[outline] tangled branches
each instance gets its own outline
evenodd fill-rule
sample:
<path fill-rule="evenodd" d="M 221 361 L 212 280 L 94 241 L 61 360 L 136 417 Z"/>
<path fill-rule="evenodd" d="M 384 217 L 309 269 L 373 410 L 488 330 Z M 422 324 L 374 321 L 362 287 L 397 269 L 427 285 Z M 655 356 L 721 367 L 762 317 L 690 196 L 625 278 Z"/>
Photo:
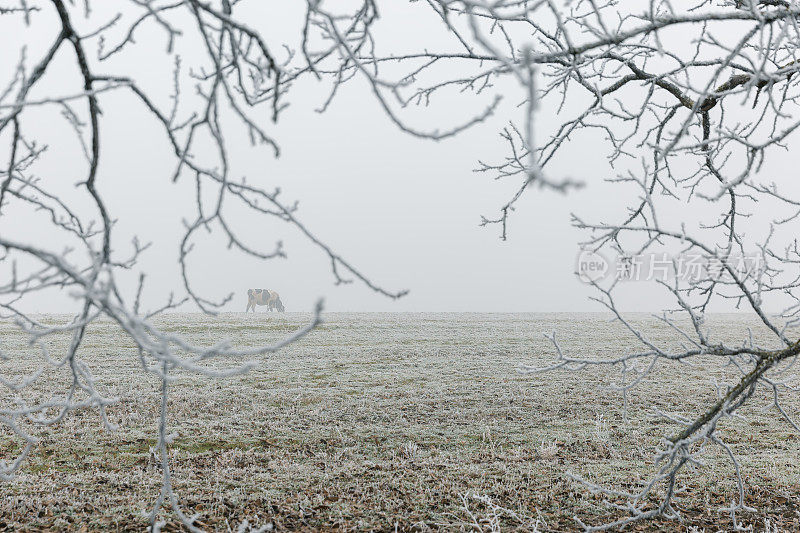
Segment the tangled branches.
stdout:
<path fill-rule="evenodd" d="M 0 410 L 0 421 L 25 443 L 19 456 L 0 465 L 3 480 L 13 475 L 37 440 L 31 428 L 53 425 L 76 409 L 96 408 L 110 427 L 104 411 L 114 400 L 97 391 L 89 366 L 79 358 L 89 324 L 103 316 L 116 322 L 137 347 L 143 369 L 162 380 L 162 407 L 158 441 L 164 476 L 163 489 L 151 516 L 153 525 L 164 501 L 193 532 L 193 520 L 182 513 L 172 489 L 166 451 L 170 441 L 166 419 L 170 371 L 181 368 L 215 377 L 245 373 L 256 361 L 305 335 L 320 321 L 321 303 L 307 326 L 275 344 L 242 350 L 225 341 L 201 347 L 154 326 L 150 318 L 188 301 L 211 314 L 232 298 L 206 296 L 191 283 L 192 249 L 206 231 L 222 235 L 230 248 L 262 261 L 286 256 L 281 240 L 269 251 L 249 243 L 232 228 L 233 211 L 287 224 L 314 244 L 329 262 L 335 283 L 359 282 L 385 296 L 396 299 L 405 293 L 385 290 L 334 251 L 301 222 L 296 204 L 284 201 L 278 188 L 268 190 L 237 175 L 229 142 L 231 129 L 245 129 L 251 144 L 281 154 L 272 126 L 290 103 L 293 86 L 308 78 L 326 82 L 323 112 L 350 79 L 363 80 L 390 122 L 410 135 L 433 140 L 447 139 L 500 113 L 503 98 L 515 107 L 513 120 L 502 132 L 509 154 L 500 163 L 481 162 L 478 169 L 518 183 L 497 217 L 483 217 L 482 225 L 498 224 L 505 240 L 511 214 L 525 191 L 535 187 L 565 192 L 583 185 L 582 181 L 554 176 L 548 168 L 580 145 L 602 148 L 619 175 L 611 180 L 632 197 L 628 214 L 596 223 L 575 216 L 575 224 L 589 232 L 588 249 L 628 257 L 664 251 L 699 254 L 720 266 L 689 280 L 658 280 L 692 324 L 688 331 L 669 313 L 662 318 L 689 346 L 679 353 L 663 349 L 627 323 L 613 297 L 619 282 L 594 282 L 601 302 L 639 338 L 645 350 L 603 362 L 564 354 L 547 370 L 605 365 L 621 369 L 623 394 L 646 378 L 657 360 L 682 361 L 700 355 L 715 356 L 736 366 L 742 379 L 721 392 L 719 401 L 694 418 L 669 415 L 682 429 L 665 442 L 659 474 L 637 495 L 591 486 L 611 497 L 628 499 L 628 517 L 587 530 L 614 527 L 659 514 L 675 515 L 670 503 L 677 475 L 694 459 L 695 444 L 709 442 L 730 451 L 715 430 L 761 387 L 774 392 L 776 408 L 796 427 L 778 399 L 793 387 L 786 374 L 800 350 L 789 329 L 797 323 L 800 252 L 792 235 L 780 230 L 796 221 L 800 203 L 783 194 L 775 184 L 757 182 L 768 154 L 784 146 L 800 122 L 792 116 L 797 97 L 798 3 L 792 0 L 652 2 L 427 0 L 413 3 L 414 12 L 437 22 L 442 33 L 429 42 L 381 43 L 379 5 L 373 0 L 350 3 L 306 1 L 290 42 L 277 40 L 258 26 L 261 19 L 284 17 L 283 9 L 243 0 L 134 0 L 112 3 L 29 0 L 0 6 L 0 24 L 26 28 L 26 35 L 46 36 L 48 44 L 31 65 L 22 41 L 18 64 L 0 91 L 0 134 L 7 162 L 0 170 L 0 261 L 6 275 L 0 283 L 0 306 L 42 351 L 43 367 L 65 368 L 71 382 L 63 396 L 32 401 L 21 393 L 43 374 L 41 369 L 19 382 L 2 381 L 14 401 Z M 194 184 L 193 210 L 177 246 L 184 297 L 170 299 L 153 312 L 140 309 L 146 274 L 130 292 L 118 280 L 122 273 L 135 270 L 148 245 L 134 239 L 127 254 L 117 238 L 117 220 L 101 193 L 115 178 L 102 172 L 104 105 L 117 93 L 135 101 L 141 120 L 166 141 L 174 157 L 164 179 Z M 43 121 L 37 111 L 57 111 L 71 125 L 80 149 L 69 171 L 83 174 L 73 197 L 63 195 L 54 177 L 37 171 L 51 148 L 36 140 Z M 704 314 L 719 300 L 747 306 L 774 335 L 774 346 L 761 346 L 751 339 L 739 347 L 716 343 L 704 326 Z M 67 289 L 80 308 L 70 323 L 53 327 L 23 312 L 25 299 L 42 292 Z M 162 54 L 135 39 L 146 28 L 161 32 L 174 73 L 170 79 L 149 79 L 138 74 L 130 58 L 137 49 Z M 447 126 L 421 124 L 411 111 L 455 93 L 471 99 L 462 117 Z M 28 242 L 8 220 L 13 209 L 44 217 L 63 249 L 54 250 Z M 64 355 L 52 357 L 42 339 L 67 332 L 72 339 Z M 768 202 L 788 213 L 772 223 L 756 216 Z M 668 487 L 660 506 L 647 508 L 647 497 L 658 484 Z M 203 363 L 213 358 L 235 362 L 225 371 L 211 371 Z M 735 261 L 740 256 L 758 256 L 761 267 L 753 272 Z M 777 319 L 766 311 L 766 301 L 789 301 Z M 550 132 L 536 116 L 556 110 L 557 126 Z M 63 63 L 69 70 L 68 83 L 57 83 L 50 73 Z M 739 498 L 730 513 L 744 508 L 741 476 Z M 766 236 L 758 242 L 749 237 L 761 228 Z"/>
<path fill-rule="evenodd" d="M 651 3 L 642 15 L 615 3 L 577 2 L 568 14 L 562 12 L 547 51 L 535 58 L 551 81 L 542 92 L 562 99 L 564 113 L 574 113 L 536 153 L 542 168 L 577 136 L 593 130 L 601 131 L 617 176 L 609 180 L 622 192 L 631 194 L 627 215 L 593 222 L 575 214 L 573 223 L 590 234 L 583 246 L 589 253 L 619 258 L 612 279 L 588 278 L 599 294 L 596 299 L 644 345 L 641 352 L 605 359 L 565 354 L 553 335 L 558 360 L 546 368 L 524 367 L 523 372 L 545 372 L 558 369 L 615 368 L 621 373 L 613 388 L 625 396 L 649 377 L 660 364 L 675 365 L 708 355 L 737 370 L 740 379 L 717 388 L 718 400 L 699 413 L 657 414 L 679 428 L 666 437 L 656 459 L 658 470 L 639 492 L 620 491 L 599 486 L 575 476 L 625 515 L 618 520 L 598 525 L 580 524 L 588 531 L 608 530 L 654 516 L 680 517 L 672 503 L 682 472 L 699 463 L 705 445 L 719 446 L 733 463 L 739 491 L 733 504 L 726 508 L 738 530 L 737 512 L 745 509 L 745 488 L 737 456 L 718 431 L 760 390 L 765 391 L 787 424 L 799 428 L 781 401 L 798 390 L 790 372 L 800 352 L 800 342 L 792 332 L 797 323 L 798 258 L 794 224 L 797 217 L 797 203 L 773 182 L 762 183 L 764 176 L 777 172 L 765 165 L 769 155 L 782 148 L 800 124 L 796 118 L 798 27 L 799 6 L 796 2 L 694 2 L 684 6 L 664 1 Z M 639 268 L 649 269 L 648 279 L 664 290 L 676 304 L 659 317 L 679 341 L 679 349 L 667 349 L 627 321 L 615 297 L 621 285 L 636 276 Z M 704 317 L 710 310 L 724 308 L 725 302 L 750 311 L 773 337 L 765 344 L 749 336 L 733 346 L 716 340 Z M 524 172 L 526 168 L 517 157 L 490 168 L 506 175 Z M 574 112 L 577 102 L 587 102 L 580 112 Z M 774 219 L 764 214 L 786 212 Z M 520 136 L 507 135 L 513 144 Z M 783 312 L 769 312 L 781 305 Z"/>

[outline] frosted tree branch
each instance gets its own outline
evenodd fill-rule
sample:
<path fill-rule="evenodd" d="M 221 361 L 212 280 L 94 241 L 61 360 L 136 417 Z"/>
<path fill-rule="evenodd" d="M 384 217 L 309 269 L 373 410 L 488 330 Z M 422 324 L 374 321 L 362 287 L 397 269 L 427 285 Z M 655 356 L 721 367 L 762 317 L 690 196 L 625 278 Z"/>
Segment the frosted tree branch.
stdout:
<path fill-rule="evenodd" d="M 0 381 L 17 401 L 0 407 L 0 420 L 22 443 L 20 454 L 0 464 L 1 479 L 11 478 L 37 441 L 36 430 L 56 423 L 77 409 L 94 408 L 110 429 L 107 411 L 116 399 L 103 396 L 81 356 L 88 328 L 95 319 L 110 318 L 136 346 L 142 368 L 163 382 L 158 445 L 164 480 L 150 519 L 153 530 L 159 530 L 158 513 L 167 504 L 188 529 L 197 530 L 194 519 L 181 511 L 167 462 L 169 383 L 179 369 L 214 377 L 238 375 L 310 331 L 321 321 L 321 302 L 308 325 L 274 344 L 241 349 L 225 339 L 203 347 L 158 328 L 150 319 L 187 301 L 213 314 L 233 296 L 204 294 L 192 281 L 194 247 L 210 231 L 222 236 L 232 250 L 266 262 L 286 256 L 282 240 L 263 250 L 235 231 L 231 213 L 244 211 L 263 220 L 278 221 L 310 241 L 330 264 L 334 283 L 359 282 L 385 297 L 400 298 L 406 292 L 386 289 L 347 260 L 303 223 L 296 203 L 283 197 L 276 183 L 267 188 L 232 171 L 231 127 L 245 130 L 252 145 L 278 157 L 281 149 L 273 125 L 291 102 L 293 84 L 308 77 L 323 83 L 318 110 L 325 111 L 351 80 L 363 80 L 388 121 L 405 133 L 436 142 L 496 118 L 508 103 L 515 109 L 500 133 L 506 156 L 497 162 L 480 160 L 477 170 L 511 183 L 510 197 L 481 225 L 497 225 L 504 240 L 521 197 L 531 189 L 567 192 L 591 182 L 592 176 L 561 176 L 551 168 L 583 144 L 606 155 L 617 175 L 608 180 L 630 197 L 628 212 L 608 214 L 608 220 L 590 221 L 575 215 L 574 224 L 587 232 L 586 247 L 625 255 L 680 250 L 700 254 L 721 267 L 687 283 L 661 283 L 677 305 L 660 318 L 686 346 L 678 351 L 657 345 L 627 319 L 614 300 L 618 284 L 596 284 L 597 300 L 641 342 L 641 351 L 602 360 L 566 353 L 552 335 L 557 359 L 545 368 L 525 368 L 529 373 L 611 366 L 622 373 L 614 388 L 626 396 L 658 367 L 702 356 L 714 356 L 739 370 L 739 381 L 721 387 L 719 399 L 701 413 L 663 414 L 677 429 L 665 438 L 656 475 L 636 494 L 585 483 L 589 489 L 626 504 L 616 508 L 624 517 L 602 525 L 581 524 L 589 531 L 609 529 L 654 516 L 677 517 L 671 502 L 677 479 L 705 445 L 720 446 L 735 466 L 739 500 L 726 510 L 733 518 L 746 507 L 739 461 L 716 431 L 761 389 L 769 393 L 782 416 L 796 428 L 780 397 L 797 391 L 787 372 L 797 359 L 800 345 L 792 328 L 800 324 L 800 251 L 791 232 L 800 204 L 775 183 L 758 181 L 768 155 L 785 147 L 800 123 L 796 116 L 800 4 L 793 0 L 619 2 L 608 0 L 537 1 L 427 0 L 410 6 L 437 23 L 443 33 L 431 42 L 383 43 L 377 23 L 383 14 L 375 0 L 344 4 L 307 0 L 294 43 L 277 42 L 243 13 L 257 1 L 131 0 L 118 9 L 90 1 L 39 0 L 0 4 L 0 24 L 55 25 L 40 56 L 31 58 L 24 43 L 8 55 L 20 60 L 0 85 L 0 141 L 4 147 L 0 181 L 0 308 L 41 352 L 41 369 L 22 379 Z M 114 217 L 100 191 L 115 177 L 104 174 L 104 108 L 119 93 L 131 97 L 143 124 L 158 132 L 175 157 L 163 174 L 165 182 L 189 182 L 196 194 L 177 246 L 183 291 L 148 311 L 141 308 L 148 273 L 141 271 L 133 291 L 117 280 L 122 272 L 135 271 L 149 243 L 120 243 Z M 49 111 L 69 123 L 77 141 L 74 161 L 82 161 L 78 200 L 64 199 L 38 167 L 48 155 L 30 115 Z M 770 345 L 718 343 L 705 324 L 704 315 L 719 300 L 747 308 L 772 335 Z M 55 288 L 71 292 L 78 309 L 73 320 L 53 327 L 23 313 L 26 298 Z M 10 209 L 23 209 L 45 219 L 65 245 L 57 251 L 12 238 L 4 231 Z M 169 55 L 174 74 L 153 85 L 125 65 L 135 49 Z M 58 395 L 31 400 L 22 396 L 49 368 L 64 369 L 71 383 Z M 460 115 L 448 123 L 414 111 L 455 95 L 466 99 Z M 46 75 L 61 56 L 67 56 L 75 84 L 56 87 Z M 769 231 L 757 242 L 746 229 L 769 203 Z M 691 220 L 679 224 L 663 213 L 665 204 L 685 204 Z M 67 332 L 72 338 L 64 353 L 50 354 L 46 338 Z M 756 273 L 743 269 L 734 259 L 745 254 L 756 254 L 764 263 Z M 158 43 L 136 41 L 145 28 L 155 28 L 164 39 Z M 789 302 L 777 317 L 766 309 L 778 296 Z M 551 128 L 537 117 L 553 110 L 557 125 Z M 212 370 L 204 364 L 213 358 L 226 362 L 224 369 Z M 657 506 L 648 499 L 658 486 L 664 490 Z M 0 358 L 15 355 L 0 344 Z"/>

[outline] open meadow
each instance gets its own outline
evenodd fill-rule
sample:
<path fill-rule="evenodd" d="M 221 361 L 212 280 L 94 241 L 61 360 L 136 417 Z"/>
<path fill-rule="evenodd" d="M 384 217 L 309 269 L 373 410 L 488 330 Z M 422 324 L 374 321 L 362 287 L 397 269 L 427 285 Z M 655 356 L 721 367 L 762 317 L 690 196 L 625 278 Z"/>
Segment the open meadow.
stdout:
<path fill-rule="evenodd" d="M 733 382 L 735 373 L 709 358 L 691 365 L 662 366 L 630 396 L 626 422 L 621 395 L 603 388 L 615 374 L 554 372 L 546 375 L 522 375 L 517 370 L 518 364 L 546 365 L 556 352 L 543 333 L 557 332 L 565 353 L 602 357 L 639 349 L 636 339 L 620 325 L 599 314 L 379 314 L 329 313 L 318 330 L 278 354 L 262 357 L 259 367 L 244 376 L 220 380 L 177 371 L 170 398 L 170 429 L 178 432 L 170 451 L 176 493 L 186 514 L 199 513 L 198 525 L 214 531 L 236 531 L 241 522 L 283 530 L 392 531 L 575 530 L 575 515 L 592 524 L 618 516 L 566 473 L 627 488 L 653 471 L 653 451 L 671 424 L 654 419 L 645 398 L 664 411 L 696 413 L 716 398 L 712 380 Z M 80 353 L 92 370 L 101 390 L 120 399 L 108 412 L 118 431 L 105 431 L 95 409 L 72 414 L 54 428 L 36 433 L 41 439 L 15 479 L 2 484 L 0 527 L 9 530 L 143 530 L 160 486 L 161 472 L 153 450 L 156 441 L 160 381 L 142 370 L 135 348 L 108 319 L 92 323 Z M 747 484 L 746 502 L 759 510 L 740 517 L 758 531 L 800 530 L 800 437 L 778 415 L 765 391 L 741 411 L 748 418 L 724 425 L 719 434 L 740 458 Z M 731 529 L 730 517 L 715 510 L 736 498 L 733 468 L 721 448 L 709 446 L 703 455 L 707 462 L 675 498 L 684 523 L 660 521 L 635 524 L 629 530 L 717 531 Z M 252 346 L 278 339 L 309 320 L 309 314 L 165 314 L 157 323 L 198 343 L 230 338 L 237 346 Z M 19 379 L 39 366 L 40 356 L 10 321 L 0 322 L 0 342 L 9 359 L 0 362 L 3 379 Z M 743 340 L 750 325 L 755 337 L 767 338 L 752 319 L 739 314 L 709 317 L 720 339 Z M 28 397 L 64 392 L 67 372 L 53 372 L 22 392 Z M 670 346 L 678 337 L 652 317 L 640 314 L 633 319 L 659 345 Z M 0 458 L 9 459 L 20 445 L 5 428 L 0 441 Z M 68 337 L 50 339 L 54 355 L 65 349 Z M 785 398 L 787 411 L 800 412 L 799 398 Z M 173 516 L 162 511 L 170 530 L 181 530 Z M 52 324 L 67 317 L 50 315 L 41 319 Z M 2 403 L 14 401 L 6 391 Z"/>

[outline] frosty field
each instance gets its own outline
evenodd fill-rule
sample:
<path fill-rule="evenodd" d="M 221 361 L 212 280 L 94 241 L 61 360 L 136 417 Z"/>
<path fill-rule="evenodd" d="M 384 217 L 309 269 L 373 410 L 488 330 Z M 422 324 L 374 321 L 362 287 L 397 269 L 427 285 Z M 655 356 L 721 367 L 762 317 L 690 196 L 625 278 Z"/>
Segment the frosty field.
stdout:
<path fill-rule="evenodd" d="M 621 395 L 605 389 L 613 374 L 555 372 L 547 375 L 518 374 L 517 364 L 545 365 L 555 352 L 543 333 L 557 332 L 565 352 L 602 357 L 639 349 L 635 338 L 603 314 L 329 314 L 317 331 L 278 354 L 261 358 L 262 365 L 243 377 L 217 380 L 182 372 L 172 386 L 170 427 L 179 433 L 170 450 L 175 489 L 186 514 L 200 513 L 199 525 L 215 531 L 235 531 L 242 521 L 279 530 L 486 530 L 568 531 L 576 529 L 575 514 L 591 524 L 615 516 L 600 500 L 566 476 L 566 471 L 627 488 L 653 470 L 653 453 L 661 435 L 671 432 L 670 424 L 654 419 L 642 400 L 653 397 L 662 411 L 696 413 L 716 397 L 712 380 L 733 382 L 735 374 L 709 358 L 699 366 L 663 366 L 631 396 L 627 422 L 623 418 Z M 92 323 L 81 355 L 91 367 L 102 390 L 121 399 L 109 412 L 119 429 L 114 433 L 103 429 L 96 411 L 86 410 L 37 435 L 42 439 L 15 479 L 1 485 L 0 527 L 9 530 L 142 530 L 161 483 L 161 470 L 153 455 L 159 402 L 159 380 L 141 370 L 136 350 L 111 321 Z M 747 481 L 747 503 L 759 510 L 741 516 L 757 530 L 800 530 L 800 437 L 778 417 L 765 392 L 744 410 L 748 418 L 725 426 L 720 433 L 740 458 Z M 633 530 L 727 531 L 731 519 L 716 510 L 736 497 L 732 469 L 720 448 L 708 447 L 700 476 L 689 480 L 676 501 L 685 521 L 637 524 Z M 212 318 L 197 314 L 168 314 L 157 322 L 199 343 L 229 338 L 238 345 L 251 346 L 280 338 L 309 319 L 308 314 L 231 313 Z M 38 366 L 39 356 L 11 322 L 0 322 L 0 343 L 10 359 L 0 362 L 3 379 L 19 379 Z M 720 315 L 708 319 L 727 340 L 743 340 L 752 325 L 755 337 L 766 336 L 752 319 L 739 315 Z M 641 315 L 634 319 L 656 343 L 667 346 L 678 337 L 651 317 Z M 8 432 L 0 434 L 0 458 L 8 458 L 20 445 Z M 62 391 L 67 377 L 61 375 L 25 395 Z M 800 398 L 783 402 L 790 412 L 800 412 Z M 51 341 L 52 351 L 65 348 L 67 337 Z M 42 319 L 53 323 L 67 317 L 49 316 Z M 178 531 L 174 516 L 163 514 Z M 6 391 L 2 403 L 13 401 Z"/>

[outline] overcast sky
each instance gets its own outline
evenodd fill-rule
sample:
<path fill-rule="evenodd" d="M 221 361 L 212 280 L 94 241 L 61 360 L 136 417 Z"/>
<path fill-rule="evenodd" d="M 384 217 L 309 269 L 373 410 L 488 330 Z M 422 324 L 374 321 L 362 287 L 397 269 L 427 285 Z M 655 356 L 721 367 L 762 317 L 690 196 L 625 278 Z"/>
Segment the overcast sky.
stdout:
<path fill-rule="evenodd" d="M 573 274 L 581 233 L 570 226 L 570 212 L 591 216 L 624 208 L 626 197 L 601 181 L 614 175 L 601 144 L 587 137 L 548 169 L 551 174 L 586 180 L 587 188 L 567 195 L 530 189 L 510 219 L 509 240 L 499 240 L 499 226 L 479 227 L 481 214 L 494 218 L 519 182 L 498 183 L 488 174 L 473 173 L 478 160 L 499 161 L 507 151 L 497 132 L 519 114 L 519 97 L 513 84 L 497 88 L 508 97 L 494 117 L 456 137 L 438 143 L 407 136 L 389 121 L 361 79 L 346 84 L 325 114 L 315 112 L 327 96 L 329 84 L 308 78 L 294 86 L 287 100 L 291 103 L 276 126 L 263 120 L 283 151 L 277 161 L 268 149 L 250 150 L 241 130 L 230 139 L 236 172 L 268 190 L 280 186 L 286 201 L 300 200 L 298 216 L 313 232 L 376 283 L 389 290 L 410 289 L 408 296 L 394 302 L 357 283 L 335 287 L 327 258 L 288 225 L 243 213 L 238 221 L 240 234 L 254 247 L 269 251 L 277 240 L 283 240 L 289 258 L 263 262 L 226 250 L 225 242 L 213 234 L 193 252 L 192 281 L 209 296 L 220 297 L 232 291 L 237 295 L 225 310 L 245 311 L 247 287 L 270 288 L 280 293 L 288 311 L 309 311 L 317 298 L 324 297 L 328 311 L 600 311 L 587 297 L 594 293 Z M 182 295 L 177 262 L 182 218 L 192 218 L 192 179 L 169 182 L 175 161 L 163 135 L 134 99 L 122 91 L 102 96 L 103 157 L 97 184 L 119 221 L 114 229 L 117 246 L 126 245 L 134 234 L 153 244 L 132 276 L 147 270 L 146 302 L 154 308 L 172 291 Z M 27 120 L 40 126 L 39 139 L 53 148 L 32 171 L 70 196 L 86 169 L 70 125 L 52 108 L 34 111 Z M 124 58 L 143 82 L 167 100 L 172 64 L 164 52 L 164 35 L 150 24 L 136 33 L 140 46 Z M 29 65 L 39 58 L 55 34 L 51 15 L 43 11 L 29 30 L 16 25 L 0 34 L 2 74 L 6 80 L 14 71 L 21 40 L 28 44 Z M 408 49 L 408 28 L 435 41 L 440 23 L 420 20 L 418 4 L 383 12 L 393 23 L 378 28 L 383 44 Z M 0 231 L 34 241 L 58 252 L 61 244 L 40 215 L 19 209 L 0 221 Z M 448 127 L 463 121 L 465 100 L 438 100 L 408 119 L 421 127 Z M 70 55 L 62 49 L 53 73 L 48 73 L 33 96 L 73 93 L 79 87 Z M 278 41 L 293 34 L 299 14 L 278 2 L 262 20 L 256 16 L 249 22 Z M 624 309 L 657 311 L 670 299 L 642 283 L 632 283 L 619 293 Z M 71 311 L 67 294 L 34 296 L 23 305 L 30 311 Z M 552 107 L 540 113 L 543 132 L 560 120 Z M 98 69 L 117 72 L 126 66 L 118 62 Z M 183 51 L 186 67 L 193 58 L 190 50 Z"/>

